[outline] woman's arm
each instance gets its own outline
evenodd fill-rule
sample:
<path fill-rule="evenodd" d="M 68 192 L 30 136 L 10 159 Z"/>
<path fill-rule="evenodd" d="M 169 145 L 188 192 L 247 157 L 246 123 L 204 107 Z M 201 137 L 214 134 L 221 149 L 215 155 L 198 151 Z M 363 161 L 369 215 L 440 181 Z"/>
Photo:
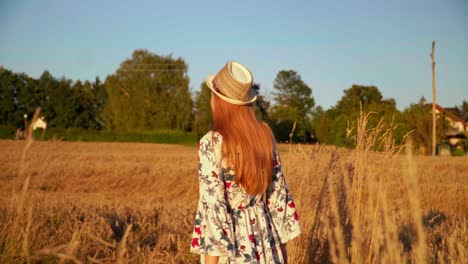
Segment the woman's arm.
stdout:
<path fill-rule="evenodd" d="M 272 224 L 277 231 L 281 244 L 285 244 L 290 240 L 298 236 L 301 232 L 299 221 L 299 217 L 291 194 L 286 183 L 286 179 L 282 171 L 281 161 L 279 155 L 278 149 L 275 147 L 274 160 L 274 169 L 272 181 L 268 187 L 266 194 L 267 194 L 267 201 L 268 209 L 270 213 L 272 221 Z"/>
<path fill-rule="evenodd" d="M 286 261 L 283 263 L 287 264 L 288 262 L 288 258 L 287 253 L 286 244 L 281 244 L 281 249 L 284 261 Z"/>
<path fill-rule="evenodd" d="M 215 256 L 205 255 L 205 263 L 203 264 L 217 264 L 218 262 L 219 257 L 217 256 Z"/>
<path fill-rule="evenodd" d="M 221 256 L 224 255 L 232 255 L 234 246 L 234 241 L 232 219 L 228 210 L 225 194 L 225 187 L 222 176 L 222 167 L 216 154 L 216 149 L 211 147 L 211 136 L 206 135 L 199 142 L 198 157 L 199 155 L 199 166 L 198 171 L 199 177 L 199 195 L 198 208 L 195 217 L 190 252 L 197 253 L 203 255 Z"/>

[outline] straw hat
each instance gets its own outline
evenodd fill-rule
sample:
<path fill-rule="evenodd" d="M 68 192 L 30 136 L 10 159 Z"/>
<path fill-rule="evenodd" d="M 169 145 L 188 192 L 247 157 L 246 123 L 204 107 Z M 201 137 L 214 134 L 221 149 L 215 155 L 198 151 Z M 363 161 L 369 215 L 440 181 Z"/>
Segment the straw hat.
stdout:
<path fill-rule="evenodd" d="M 253 77 L 250 71 L 244 66 L 239 63 L 230 60 L 215 76 L 209 75 L 205 80 L 208 87 L 218 96 L 226 102 L 237 105 L 246 105 L 254 102 L 257 98 L 253 89 L 252 90 L 253 82 Z"/>

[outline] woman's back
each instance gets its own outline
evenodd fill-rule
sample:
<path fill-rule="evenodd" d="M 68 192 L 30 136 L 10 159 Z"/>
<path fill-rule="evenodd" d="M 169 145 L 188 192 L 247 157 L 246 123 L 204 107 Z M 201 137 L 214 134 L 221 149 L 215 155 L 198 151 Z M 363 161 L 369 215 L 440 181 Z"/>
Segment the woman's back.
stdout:
<path fill-rule="evenodd" d="M 199 172 L 200 198 L 196 215 L 191 246 L 191 252 L 216 256 L 225 256 L 224 261 L 228 263 L 285 263 L 280 246 L 301 233 L 296 209 L 282 172 L 278 149 L 274 148 L 272 167 L 273 171 L 272 179 L 265 193 L 256 195 L 250 195 L 239 185 L 235 181 L 235 170 L 229 166 L 222 154 L 223 137 L 219 133 L 210 131 L 200 140 L 198 152 L 199 156 Z"/>

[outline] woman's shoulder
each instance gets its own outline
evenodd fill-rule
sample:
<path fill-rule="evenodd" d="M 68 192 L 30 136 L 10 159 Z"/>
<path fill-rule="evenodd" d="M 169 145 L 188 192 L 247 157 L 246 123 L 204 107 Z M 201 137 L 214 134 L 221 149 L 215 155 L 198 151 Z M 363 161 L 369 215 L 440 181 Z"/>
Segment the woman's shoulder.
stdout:
<path fill-rule="evenodd" d="M 201 138 L 198 144 L 198 148 L 199 154 L 206 156 L 211 156 L 217 162 L 222 160 L 221 152 L 222 136 L 217 132 L 213 131 L 209 131 Z"/>
<path fill-rule="evenodd" d="M 211 147 L 220 145 L 222 141 L 222 135 L 218 132 L 211 130 L 210 129 L 199 141 L 199 146 Z"/>

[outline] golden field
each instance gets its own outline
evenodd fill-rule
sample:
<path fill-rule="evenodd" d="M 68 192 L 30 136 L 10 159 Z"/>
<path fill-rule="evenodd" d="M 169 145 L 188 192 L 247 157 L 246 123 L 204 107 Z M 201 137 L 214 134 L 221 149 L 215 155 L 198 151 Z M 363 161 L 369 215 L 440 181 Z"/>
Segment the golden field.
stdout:
<path fill-rule="evenodd" d="M 174 145 L 127 143 L 33 142 L 0 140 L 0 263 L 198 263 L 198 255 L 188 253 L 198 195 L 198 163 L 196 147 Z M 327 146 L 281 145 L 280 150 L 284 174 L 298 209 L 303 232 L 300 237 L 288 243 L 289 263 L 467 263 L 468 255 L 468 157 L 430 157 L 396 154 L 390 151 L 375 153 L 365 147 L 349 150 Z"/>

